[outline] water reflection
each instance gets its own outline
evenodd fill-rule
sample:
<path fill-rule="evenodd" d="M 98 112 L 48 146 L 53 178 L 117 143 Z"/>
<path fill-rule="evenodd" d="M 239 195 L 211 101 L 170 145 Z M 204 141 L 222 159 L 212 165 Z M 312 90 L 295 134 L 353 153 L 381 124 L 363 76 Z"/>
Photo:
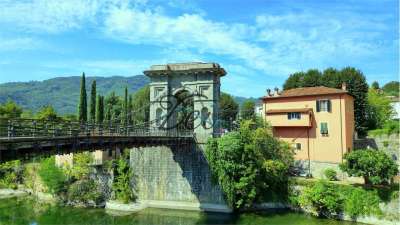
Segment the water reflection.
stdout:
<path fill-rule="evenodd" d="M 58 224 L 73 225 L 77 224 L 94 225 L 104 224 L 119 225 L 189 225 L 212 224 L 265 225 L 263 224 L 276 225 L 290 225 L 294 224 L 299 225 L 347 225 L 356 223 L 322 219 L 318 219 L 302 214 L 288 212 L 264 213 L 248 213 L 238 216 L 227 214 L 211 213 L 158 209 L 147 209 L 138 213 L 127 215 L 121 215 L 115 212 L 107 212 L 103 209 L 86 209 L 60 206 L 52 204 L 42 203 L 32 198 L 13 198 L 11 199 L 2 199 L 0 202 L 0 225 L 51 225 Z"/>

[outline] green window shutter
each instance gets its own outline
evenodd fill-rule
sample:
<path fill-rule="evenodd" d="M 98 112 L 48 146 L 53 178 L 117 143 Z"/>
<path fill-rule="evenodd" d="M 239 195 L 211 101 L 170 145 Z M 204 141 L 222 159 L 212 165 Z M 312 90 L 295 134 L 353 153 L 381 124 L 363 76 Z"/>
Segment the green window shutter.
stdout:
<path fill-rule="evenodd" d="M 316 102 L 316 111 L 319 112 L 320 112 L 320 102 L 318 99 Z"/>
<path fill-rule="evenodd" d="M 327 106 L 328 112 L 331 112 L 331 100 L 328 100 L 327 102 Z"/>
<path fill-rule="evenodd" d="M 322 122 L 320 128 L 320 133 L 323 134 L 328 134 L 328 124 L 326 122 Z"/>

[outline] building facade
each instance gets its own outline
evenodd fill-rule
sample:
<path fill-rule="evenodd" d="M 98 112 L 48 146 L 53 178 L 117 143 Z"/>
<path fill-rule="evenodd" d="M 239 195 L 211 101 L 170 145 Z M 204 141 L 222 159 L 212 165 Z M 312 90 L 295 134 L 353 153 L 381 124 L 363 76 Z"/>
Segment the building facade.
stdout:
<path fill-rule="evenodd" d="M 279 138 L 292 144 L 295 151 L 295 159 L 299 161 L 303 161 L 310 166 L 311 162 L 318 162 L 336 164 L 342 162 L 343 155 L 347 152 L 351 151 L 353 147 L 354 125 L 354 113 L 353 98 L 346 90 L 345 84 L 342 89 L 338 89 L 323 87 L 312 87 L 292 89 L 281 92 L 277 90 L 272 95 L 269 90 L 267 96 L 263 97 L 263 104 L 264 118 L 272 125 L 274 136 Z"/>

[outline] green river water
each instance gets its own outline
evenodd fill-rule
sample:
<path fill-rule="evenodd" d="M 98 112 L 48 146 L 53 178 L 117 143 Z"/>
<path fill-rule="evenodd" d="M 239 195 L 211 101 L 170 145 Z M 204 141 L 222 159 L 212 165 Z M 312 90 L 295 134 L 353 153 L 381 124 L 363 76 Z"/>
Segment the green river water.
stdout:
<path fill-rule="evenodd" d="M 46 203 L 42 203 L 30 197 L 18 198 L 0 199 L 0 225 L 52 225 L 56 224 L 69 225 L 75 224 L 96 225 L 103 224 L 120 225 L 124 224 L 135 225 L 189 225 L 212 224 L 265 225 L 343 225 L 358 224 L 355 223 L 324 219 L 319 219 L 303 214 L 290 212 L 250 213 L 245 213 L 238 216 L 227 214 L 197 212 L 160 209 L 147 209 L 140 212 L 128 215 L 118 215 L 103 209 L 87 209 L 53 205 Z"/>

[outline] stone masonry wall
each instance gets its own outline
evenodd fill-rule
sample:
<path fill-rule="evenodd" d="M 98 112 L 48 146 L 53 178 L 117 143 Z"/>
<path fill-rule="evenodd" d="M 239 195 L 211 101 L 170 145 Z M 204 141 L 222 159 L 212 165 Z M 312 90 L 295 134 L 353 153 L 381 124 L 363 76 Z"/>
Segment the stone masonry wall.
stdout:
<path fill-rule="evenodd" d="M 225 205 L 224 197 L 218 185 L 214 185 L 211 180 L 211 175 L 208 164 L 201 149 L 197 145 L 188 144 L 190 145 L 168 146 L 161 146 L 132 148 L 130 151 L 130 164 L 134 171 L 137 195 L 139 200 L 174 201 L 178 201 L 203 204 L 203 203 L 212 204 L 218 204 Z"/>
<path fill-rule="evenodd" d="M 393 134 L 389 135 L 384 135 L 370 136 L 364 139 L 355 140 L 354 143 L 354 148 L 356 149 L 369 148 L 378 149 L 383 151 L 387 154 L 393 159 L 395 160 L 400 170 L 400 163 L 399 138 L 399 134 Z"/>

